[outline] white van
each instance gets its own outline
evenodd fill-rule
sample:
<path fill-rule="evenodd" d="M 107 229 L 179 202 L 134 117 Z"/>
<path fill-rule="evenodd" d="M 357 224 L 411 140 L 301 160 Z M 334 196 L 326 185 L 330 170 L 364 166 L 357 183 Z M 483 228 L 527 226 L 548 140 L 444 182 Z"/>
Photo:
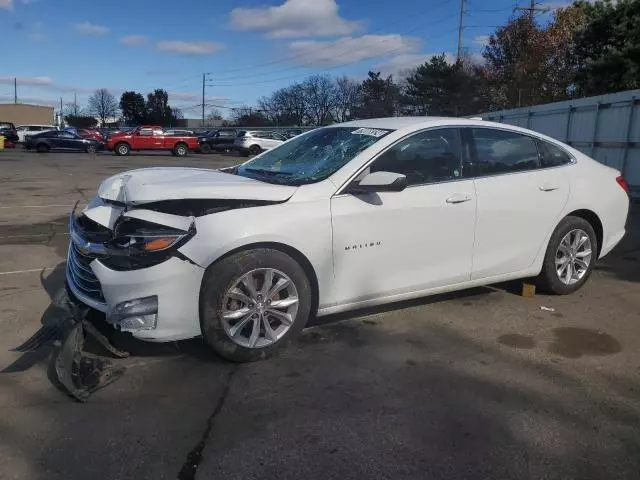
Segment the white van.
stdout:
<path fill-rule="evenodd" d="M 25 136 L 52 130 L 58 130 L 58 127 L 53 125 L 21 125 L 16 128 L 19 139 L 18 140 L 19 143 L 23 143 L 25 140 Z"/>

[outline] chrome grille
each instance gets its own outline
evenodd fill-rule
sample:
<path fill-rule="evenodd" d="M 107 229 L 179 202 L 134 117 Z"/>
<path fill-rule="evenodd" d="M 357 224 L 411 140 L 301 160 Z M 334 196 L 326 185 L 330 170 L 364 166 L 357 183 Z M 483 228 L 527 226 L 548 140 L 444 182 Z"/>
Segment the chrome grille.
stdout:
<path fill-rule="evenodd" d="M 72 290 L 76 290 L 84 296 L 96 302 L 105 303 L 105 301 L 100 283 L 90 267 L 90 263 L 97 257 L 91 255 L 83 254 L 77 247 L 73 240 L 70 243 L 67 266 L 67 279 L 71 284 Z"/>

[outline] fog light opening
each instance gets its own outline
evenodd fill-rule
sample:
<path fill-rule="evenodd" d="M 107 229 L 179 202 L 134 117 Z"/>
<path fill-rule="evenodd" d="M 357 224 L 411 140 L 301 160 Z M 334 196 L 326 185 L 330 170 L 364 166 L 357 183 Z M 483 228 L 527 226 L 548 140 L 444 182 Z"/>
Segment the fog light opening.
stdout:
<path fill-rule="evenodd" d="M 151 296 L 122 302 L 114 306 L 107 314 L 107 321 L 115 326 L 126 332 L 155 329 L 157 324 L 158 301 L 156 296 Z"/>

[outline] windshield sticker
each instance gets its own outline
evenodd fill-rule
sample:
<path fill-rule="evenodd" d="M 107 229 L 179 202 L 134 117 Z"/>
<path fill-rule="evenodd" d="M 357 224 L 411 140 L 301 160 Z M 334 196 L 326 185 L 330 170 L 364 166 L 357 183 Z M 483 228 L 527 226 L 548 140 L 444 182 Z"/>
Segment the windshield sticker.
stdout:
<path fill-rule="evenodd" d="M 382 130 L 370 128 L 360 128 L 350 133 L 354 135 L 363 135 L 372 136 L 378 138 L 382 137 L 383 136 L 389 132 L 386 130 Z"/>

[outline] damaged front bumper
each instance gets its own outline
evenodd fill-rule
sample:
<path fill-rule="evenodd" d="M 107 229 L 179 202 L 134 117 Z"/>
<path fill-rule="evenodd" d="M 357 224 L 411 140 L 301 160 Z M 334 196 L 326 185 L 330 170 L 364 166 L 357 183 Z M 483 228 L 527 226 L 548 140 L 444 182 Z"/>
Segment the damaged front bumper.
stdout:
<path fill-rule="evenodd" d="M 177 252 L 162 258 L 160 262 L 147 268 L 139 268 L 132 270 L 116 270 L 105 265 L 112 252 L 99 235 L 88 232 L 78 224 L 74 208 L 70 220 L 70 243 L 68 252 L 66 276 L 68 290 L 82 303 L 104 313 L 108 322 L 118 329 L 131 332 L 134 337 L 147 341 L 164 342 L 191 338 L 201 334 L 199 318 L 199 295 L 204 269 Z M 101 209 L 92 216 L 99 219 L 95 214 L 99 213 L 104 220 L 105 228 L 112 227 L 124 211 L 120 207 L 101 204 L 93 208 Z M 142 212 L 133 210 L 130 215 L 140 217 Z M 150 215 L 157 221 L 159 215 Z"/>

